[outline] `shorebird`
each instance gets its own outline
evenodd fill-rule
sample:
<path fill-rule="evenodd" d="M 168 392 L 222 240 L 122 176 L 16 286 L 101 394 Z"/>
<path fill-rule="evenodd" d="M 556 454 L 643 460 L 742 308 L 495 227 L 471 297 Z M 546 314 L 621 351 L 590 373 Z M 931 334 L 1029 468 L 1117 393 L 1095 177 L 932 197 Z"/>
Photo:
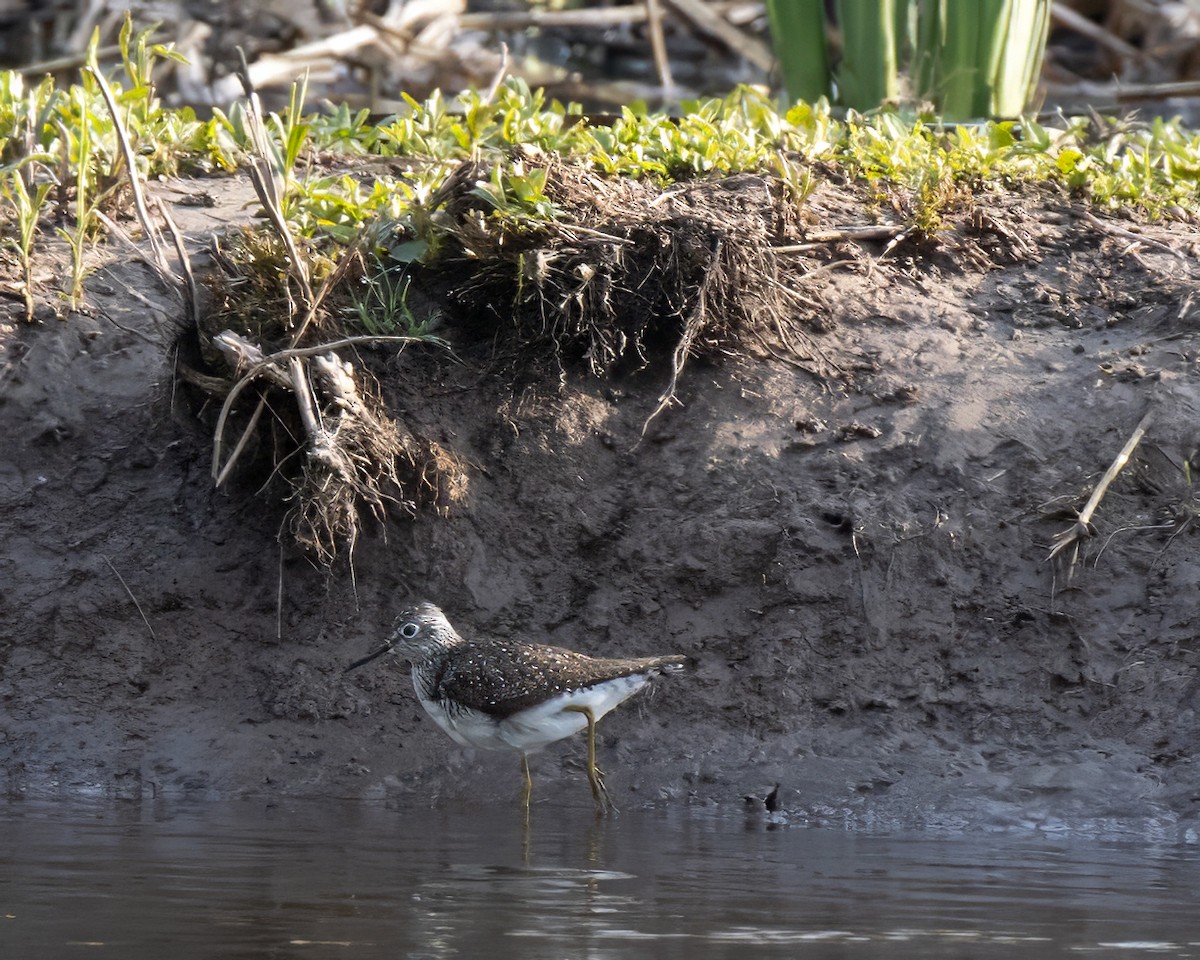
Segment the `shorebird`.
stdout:
<path fill-rule="evenodd" d="M 523 807 L 527 815 L 533 788 L 527 755 L 586 728 L 588 737 L 587 773 L 598 813 L 613 806 L 596 763 L 595 723 L 658 676 L 680 671 L 688 658 L 678 655 L 635 658 L 595 658 L 560 647 L 507 639 L 466 640 L 458 634 L 438 607 L 424 601 L 401 611 L 384 645 L 346 668 L 347 672 L 390 652 L 410 662 L 414 689 L 425 710 L 452 739 L 463 746 L 489 750 L 511 750 L 520 754 L 524 776 Z"/>

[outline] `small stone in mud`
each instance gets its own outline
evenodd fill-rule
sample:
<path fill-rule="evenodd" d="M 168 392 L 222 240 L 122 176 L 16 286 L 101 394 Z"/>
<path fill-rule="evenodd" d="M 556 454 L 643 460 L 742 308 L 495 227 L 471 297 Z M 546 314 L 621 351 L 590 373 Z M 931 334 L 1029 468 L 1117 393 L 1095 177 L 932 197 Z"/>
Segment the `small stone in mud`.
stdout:
<path fill-rule="evenodd" d="M 890 391 L 874 395 L 875 399 L 881 403 L 893 403 L 910 404 L 918 401 L 920 394 L 920 388 L 914 384 L 903 384 Z"/>
<path fill-rule="evenodd" d="M 857 421 L 851 421 L 840 428 L 838 432 L 838 439 L 844 442 L 849 442 L 860 439 L 875 439 L 882 435 L 882 430 L 874 425 L 864 424 Z"/>
<path fill-rule="evenodd" d="M 811 434 L 820 433 L 827 429 L 826 423 L 822 420 L 814 416 L 805 416 L 796 418 L 795 425 L 795 429 L 802 432 Z"/>
<path fill-rule="evenodd" d="M 1117 370 L 1117 380 L 1124 382 L 1133 382 L 1150 377 L 1157 380 L 1161 377 L 1161 371 L 1150 372 L 1144 365 L 1137 363 L 1130 363 Z"/>
<path fill-rule="evenodd" d="M 765 799 L 764 804 L 768 812 L 777 812 L 781 806 L 779 794 L 780 794 L 780 784 L 777 782 L 772 790 Z"/>

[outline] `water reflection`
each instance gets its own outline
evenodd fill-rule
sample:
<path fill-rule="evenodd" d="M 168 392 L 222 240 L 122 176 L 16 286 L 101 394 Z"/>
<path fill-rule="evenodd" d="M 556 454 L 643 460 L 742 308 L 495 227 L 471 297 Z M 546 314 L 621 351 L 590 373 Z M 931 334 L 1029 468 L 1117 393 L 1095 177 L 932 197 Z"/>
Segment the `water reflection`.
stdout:
<path fill-rule="evenodd" d="M 517 808 L 392 809 L 365 805 L 45 805 L 14 803 L 0 809 L 0 954 L 6 958 L 111 957 L 127 960 L 202 957 L 275 958 L 340 956 L 546 958 L 715 958 L 747 956 L 826 958 L 929 957 L 1200 956 L 1200 923 L 1193 908 L 1200 877 L 1196 845 L 1088 841 L 1030 835 L 960 837 L 878 836 L 799 827 L 772 831 L 731 818 L 688 810 L 632 811 L 598 822 L 589 809 L 537 805 L 526 834 Z"/>

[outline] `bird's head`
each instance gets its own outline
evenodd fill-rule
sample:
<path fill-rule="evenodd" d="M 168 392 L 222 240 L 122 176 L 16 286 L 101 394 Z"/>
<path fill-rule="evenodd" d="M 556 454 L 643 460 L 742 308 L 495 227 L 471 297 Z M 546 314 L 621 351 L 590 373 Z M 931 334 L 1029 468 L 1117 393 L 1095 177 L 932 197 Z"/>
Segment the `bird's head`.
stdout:
<path fill-rule="evenodd" d="M 387 653 L 392 653 L 408 661 L 417 662 L 443 651 L 461 640 L 440 609 L 431 603 L 423 602 L 403 609 L 395 620 L 392 631 L 380 648 L 346 668 L 346 673 Z"/>

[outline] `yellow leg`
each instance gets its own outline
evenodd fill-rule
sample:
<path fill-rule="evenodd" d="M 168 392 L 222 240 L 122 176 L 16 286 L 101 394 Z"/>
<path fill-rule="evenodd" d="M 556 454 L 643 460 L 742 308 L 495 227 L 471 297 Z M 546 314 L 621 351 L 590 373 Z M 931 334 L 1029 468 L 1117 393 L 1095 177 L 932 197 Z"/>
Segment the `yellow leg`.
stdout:
<path fill-rule="evenodd" d="M 596 763 L 596 744 L 595 740 L 596 720 L 590 707 L 577 705 L 570 705 L 563 709 L 583 714 L 587 721 L 588 749 L 587 772 L 598 814 L 610 809 L 616 809 L 609 796 L 603 780 L 603 776 Z"/>
<path fill-rule="evenodd" d="M 528 761 L 527 755 L 522 752 L 522 765 L 524 777 L 524 784 L 522 794 L 522 806 L 526 819 L 528 819 L 532 794 L 533 784 Z"/>

